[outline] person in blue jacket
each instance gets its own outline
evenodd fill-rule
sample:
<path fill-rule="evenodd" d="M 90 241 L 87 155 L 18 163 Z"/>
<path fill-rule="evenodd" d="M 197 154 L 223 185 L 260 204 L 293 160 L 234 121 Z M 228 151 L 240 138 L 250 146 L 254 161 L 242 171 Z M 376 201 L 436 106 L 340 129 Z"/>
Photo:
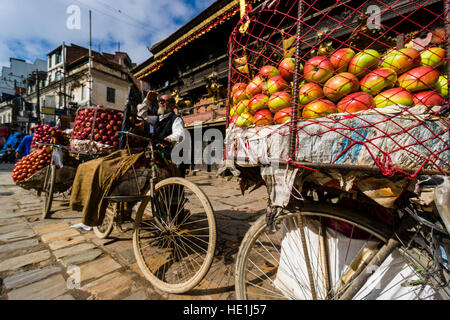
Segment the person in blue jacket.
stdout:
<path fill-rule="evenodd" d="M 31 128 L 31 134 L 27 135 L 24 137 L 16 150 L 16 159 L 18 159 L 27 156 L 30 152 L 30 150 L 32 142 L 34 132 L 34 128 Z"/>

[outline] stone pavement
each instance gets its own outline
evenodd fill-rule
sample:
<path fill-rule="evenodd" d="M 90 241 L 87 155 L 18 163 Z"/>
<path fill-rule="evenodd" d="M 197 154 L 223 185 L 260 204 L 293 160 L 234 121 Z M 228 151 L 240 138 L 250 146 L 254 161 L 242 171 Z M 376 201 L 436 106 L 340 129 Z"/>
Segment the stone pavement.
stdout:
<path fill-rule="evenodd" d="M 217 239 L 216 252 L 212 266 L 207 275 L 198 286 L 189 292 L 181 295 L 168 294 L 155 289 L 143 276 L 136 262 L 132 246 L 132 231 L 122 232 L 115 230 L 109 239 L 102 240 L 97 238 L 93 231 L 87 232 L 81 229 L 69 228 L 81 221 L 81 213 L 68 210 L 68 199 L 61 197 L 55 198 L 50 219 L 42 221 L 40 216 L 42 203 L 35 192 L 24 190 L 14 185 L 11 178 L 12 165 L 0 164 L 0 300 L 28 300 L 32 299 L 47 300 L 117 300 L 121 299 L 132 300 L 223 300 L 234 299 L 234 263 L 239 246 L 242 239 L 254 220 L 264 213 L 267 201 L 266 188 L 261 188 L 242 197 L 236 180 L 228 181 L 203 172 L 187 178 L 199 186 L 208 196 L 215 212 L 217 228 Z M 78 287 L 73 283 L 73 278 L 79 278 L 82 282 Z"/>

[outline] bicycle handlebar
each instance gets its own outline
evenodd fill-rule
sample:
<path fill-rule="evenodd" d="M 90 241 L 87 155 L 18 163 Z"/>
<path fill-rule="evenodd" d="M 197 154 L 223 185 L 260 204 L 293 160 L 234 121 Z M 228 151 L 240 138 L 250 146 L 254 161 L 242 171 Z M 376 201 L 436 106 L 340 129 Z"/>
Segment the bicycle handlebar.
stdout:
<path fill-rule="evenodd" d="M 64 149 L 69 149 L 69 147 L 67 146 L 55 144 L 47 143 L 35 142 L 35 144 L 40 145 L 54 147 Z"/>

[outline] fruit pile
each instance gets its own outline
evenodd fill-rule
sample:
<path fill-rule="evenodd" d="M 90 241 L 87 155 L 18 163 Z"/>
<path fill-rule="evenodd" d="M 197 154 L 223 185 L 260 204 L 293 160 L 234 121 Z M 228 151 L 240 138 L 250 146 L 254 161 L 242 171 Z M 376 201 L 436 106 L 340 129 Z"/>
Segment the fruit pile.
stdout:
<path fill-rule="evenodd" d="M 39 149 L 44 147 L 35 143 L 54 143 L 58 144 L 67 145 L 68 143 L 67 138 L 64 132 L 56 128 L 49 125 L 35 125 L 34 130 L 32 142 L 31 149 Z M 56 139 L 52 141 L 52 138 Z"/>
<path fill-rule="evenodd" d="M 118 131 L 120 131 L 122 127 L 123 113 L 119 111 L 105 108 L 101 106 L 94 106 L 92 107 L 82 107 L 77 111 L 70 143 L 75 152 L 101 152 L 117 148 L 119 144 L 119 139 L 116 135 Z"/>
<path fill-rule="evenodd" d="M 16 163 L 12 175 L 12 177 L 15 184 L 24 181 L 28 179 L 36 173 L 49 165 L 51 161 L 51 151 L 49 147 L 44 147 L 34 151 Z"/>
<path fill-rule="evenodd" d="M 382 108 L 397 104 L 406 107 L 417 105 L 438 106 L 443 104 L 448 94 L 448 78 L 440 72 L 446 65 L 446 51 L 439 47 L 431 47 L 420 52 L 414 48 L 392 49 L 382 56 L 378 51 L 369 49 L 358 52 L 350 48 L 342 48 L 326 55 L 317 55 L 307 60 L 304 65 L 300 65 L 298 100 L 293 104 L 292 81 L 294 77 L 295 59 L 289 57 L 282 60 L 277 67 L 270 65 L 264 65 L 249 83 L 238 82 L 232 86 L 231 93 L 230 123 L 242 127 L 254 125 L 268 125 L 285 123 L 291 119 L 292 107 L 298 107 L 298 116 L 307 119 L 311 119 L 326 116 L 332 113 L 353 113 L 374 108 Z"/>

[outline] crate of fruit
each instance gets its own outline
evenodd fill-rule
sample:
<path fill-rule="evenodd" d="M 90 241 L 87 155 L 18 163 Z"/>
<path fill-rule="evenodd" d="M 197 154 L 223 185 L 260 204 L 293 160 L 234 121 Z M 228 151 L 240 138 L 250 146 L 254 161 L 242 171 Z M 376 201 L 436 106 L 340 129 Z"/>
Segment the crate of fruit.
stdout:
<path fill-rule="evenodd" d="M 70 152 L 73 154 L 96 155 L 102 155 L 107 154 L 114 150 L 116 150 L 119 144 L 119 140 L 117 133 L 122 129 L 123 112 L 99 106 L 94 106 L 90 107 L 80 107 L 77 111 L 73 129 L 70 140 Z"/>
<path fill-rule="evenodd" d="M 63 131 L 52 126 L 48 125 L 37 125 L 33 127 L 34 129 L 33 137 L 31 146 L 31 150 L 40 149 L 44 147 L 38 143 L 52 144 L 65 145 L 69 145 L 69 138 L 67 134 Z"/>
<path fill-rule="evenodd" d="M 254 165 L 269 164 L 271 160 L 289 163 L 304 169 L 319 167 L 325 165 L 350 165 L 378 168 L 382 174 L 391 176 L 399 172 L 413 178 L 425 170 L 447 175 L 450 168 L 450 110 L 448 101 L 448 19 L 449 5 L 448 1 L 327 1 L 290 0 L 286 1 L 266 1 L 253 8 L 249 5 L 247 13 L 232 32 L 229 42 L 229 59 L 228 120 L 226 146 L 227 165 L 243 164 Z"/>

